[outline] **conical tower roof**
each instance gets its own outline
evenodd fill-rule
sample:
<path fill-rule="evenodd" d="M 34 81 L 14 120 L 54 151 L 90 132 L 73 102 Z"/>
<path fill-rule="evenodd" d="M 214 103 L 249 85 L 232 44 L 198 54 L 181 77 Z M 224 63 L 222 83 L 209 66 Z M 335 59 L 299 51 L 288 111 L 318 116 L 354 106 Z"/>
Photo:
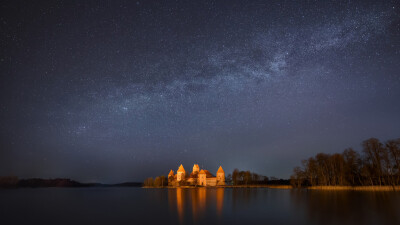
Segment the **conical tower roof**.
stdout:
<path fill-rule="evenodd" d="M 185 170 L 182 164 L 181 164 L 178 170 L 176 171 L 179 172 L 185 172 Z"/>
<path fill-rule="evenodd" d="M 174 174 L 174 170 L 173 172 L 172 168 L 168 175 L 169 176 L 173 176 Z"/>
<path fill-rule="evenodd" d="M 193 172 L 199 172 L 199 168 L 198 164 L 194 164 L 193 169 L 192 173 Z"/>
<path fill-rule="evenodd" d="M 223 171 L 222 166 L 220 166 L 217 172 L 218 173 L 224 173 L 224 169 Z"/>

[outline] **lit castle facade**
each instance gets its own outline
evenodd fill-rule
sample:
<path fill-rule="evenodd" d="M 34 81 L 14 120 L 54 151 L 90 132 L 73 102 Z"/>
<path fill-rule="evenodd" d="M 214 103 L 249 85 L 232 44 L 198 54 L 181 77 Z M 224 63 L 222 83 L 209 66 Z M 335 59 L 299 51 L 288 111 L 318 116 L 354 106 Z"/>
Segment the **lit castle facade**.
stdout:
<path fill-rule="evenodd" d="M 219 168 L 216 174 L 216 176 L 214 176 L 207 170 L 200 170 L 198 164 L 194 164 L 193 169 L 191 174 L 187 174 L 182 164 L 181 164 L 177 171 L 176 175 L 172 169 L 168 175 L 168 184 L 172 186 L 178 186 L 183 183 L 189 185 L 212 186 L 216 186 L 225 185 L 225 175 L 224 171 L 221 166 Z"/>

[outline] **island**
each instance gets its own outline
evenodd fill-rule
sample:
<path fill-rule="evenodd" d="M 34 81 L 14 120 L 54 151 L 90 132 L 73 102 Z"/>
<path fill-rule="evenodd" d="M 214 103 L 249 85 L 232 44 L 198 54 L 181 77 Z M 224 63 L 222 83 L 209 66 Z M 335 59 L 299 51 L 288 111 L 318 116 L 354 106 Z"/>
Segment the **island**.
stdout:
<path fill-rule="evenodd" d="M 172 168 L 168 175 L 168 185 L 173 187 L 180 186 L 185 186 L 189 185 L 196 186 L 198 185 L 203 186 L 222 186 L 226 185 L 225 182 L 225 173 L 221 165 L 218 169 L 215 176 L 207 170 L 201 169 L 198 164 L 194 164 L 191 174 L 187 174 L 182 164 L 181 164 L 178 169 L 176 174 L 174 174 L 174 170 L 173 172 Z"/>

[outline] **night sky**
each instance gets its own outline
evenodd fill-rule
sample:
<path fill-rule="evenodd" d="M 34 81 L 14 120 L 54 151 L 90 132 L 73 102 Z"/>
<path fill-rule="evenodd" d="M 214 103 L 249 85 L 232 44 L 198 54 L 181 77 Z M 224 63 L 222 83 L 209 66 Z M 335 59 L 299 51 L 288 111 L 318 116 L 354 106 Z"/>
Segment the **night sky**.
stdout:
<path fill-rule="evenodd" d="M 294 167 L 300 164 L 301 160 L 320 152 L 331 153 L 340 152 L 349 147 L 360 150 L 362 141 L 374 136 L 382 141 L 400 137 L 400 5 L 398 1 L 377 1 L 371 4 L 364 1 L 248 1 L 231 1 L 108 1 L 103 3 L 86 1 L 1 1 L 0 28 L 0 175 L 15 175 L 21 178 L 39 177 L 46 178 L 66 177 L 85 182 L 107 182 L 140 181 L 149 176 L 167 175 L 170 169 L 176 170 L 181 163 L 190 171 L 195 162 L 214 173 L 221 164 L 227 174 L 235 168 L 252 171 L 269 176 L 289 178 Z"/>

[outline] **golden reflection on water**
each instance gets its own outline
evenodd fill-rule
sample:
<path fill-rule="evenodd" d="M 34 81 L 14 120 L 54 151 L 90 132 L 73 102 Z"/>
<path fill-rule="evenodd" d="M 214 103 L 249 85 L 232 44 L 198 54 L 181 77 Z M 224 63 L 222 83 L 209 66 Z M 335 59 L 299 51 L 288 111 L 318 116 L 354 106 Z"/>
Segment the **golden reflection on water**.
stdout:
<path fill-rule="evenodd" d="M 168 194 L 169 206 L 171 208 L 170 212 L 175 211 L 172 209 L 176 207 L 178 219 L 181 224 L 183 224 L 185 219 L 185 207 L 191 207 L 191 210 L 188 210 L 189 213 L 191 211 L 193 220 L 195 222 L 204 217 L 206 213 L 210 213 L 210 209 L 216 209 L 217 216 L 221 218 L 223 209 L 224 193 L 224 188 L 191 188 L 187 189 L 183 188 L 175 188 L 169 190 Z"/>
<path fill-rule="evenodd" d="M 184 204 L 182 200 L 183 192 L 182 194 L 183 190 L 181 188 L 177 188 L 176 191 L 176 196 L 177 208 L 178 216 L 180 223 L 183 223 L 183 219 L 184 217 L 183 212 L 184 214 L 184 208 L 183 204 Z"/>
<path fill-rule="evenodd" d="M 221 216 L 222 214 L 223 205 L 224 193 L 224 188 L 217 188 L 216 193 L 217 197 L 216 195 L 217 203 L 217 212 L 218 216 Z"/>

